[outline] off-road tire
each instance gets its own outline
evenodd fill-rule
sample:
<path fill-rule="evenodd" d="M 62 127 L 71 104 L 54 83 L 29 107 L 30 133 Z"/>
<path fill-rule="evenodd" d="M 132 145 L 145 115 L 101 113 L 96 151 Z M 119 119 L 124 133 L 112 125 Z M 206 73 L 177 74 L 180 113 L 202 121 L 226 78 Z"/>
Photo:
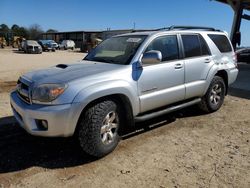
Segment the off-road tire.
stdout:
<path fill-rule="evenodd" d="M 206 93 L 202 98 L 202 100 L 199 104 L 198 107 L 205 112 L 209 113 L 214 112 L 218 110 L 219 110 L 222 105 L 224 101 L 226 90 L 225 82 L 224 81 L 221 77 L 217 76 L 215 76 L 212 81 Z M 220 97 L 217 104 L 215 104 L 211 101 L 213 96 L 213 90 L 216 86 L 217 85 L 221 88 L 221 92 L 217 95 Z"/>
<path fill-rule="evenodd" d="M 84 152 L 92 156 L 99 158 L 104 156 L 108 154 L 114 150 L 118 144 L 120 139 L 119 134 L 118 136 L 118 131 L 121 125 L 122 116 L 122 112 L 118 104 L 115 102 L 111 100 L 106 100 L 95 104 L 91 105 L 82 116 L 79 121 L 78 133 L 78 137 L 80 144 L 80 145 Z M 105 119 L 110 112 L 115 112 L 117 116 L 118 120 L 118 124 L 115 135 L 112 142 L 108 144 L 105 144 L 102 139 L 101 129 L 104 123 L 103 123 Z"/>

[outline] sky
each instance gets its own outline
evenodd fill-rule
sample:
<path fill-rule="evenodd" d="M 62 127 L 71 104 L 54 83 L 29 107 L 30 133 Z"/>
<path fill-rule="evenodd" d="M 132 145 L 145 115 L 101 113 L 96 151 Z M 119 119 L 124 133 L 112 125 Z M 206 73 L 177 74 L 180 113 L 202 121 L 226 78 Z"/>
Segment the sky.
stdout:
<path fill-rule="evenodd" d="M 21 26 L 29 27 L 33 24 L 39 24 L 43 30 L 54 29 L 61 31 L 95 30 L 106 30 L 107 28 L 116 29 L 129 29 L 134 27 L 137 29 L 152 29 L 165 27 L 173 25 L 183 25 L 206 26 L 212 27 L 226 31 L 230 34 L 233 17 L 233 11 L 229 6 L 210 0 L 122 0 L 124 1 L 116 0 L 0 0 L 0 24 L 5 23 L 10 27 L 14 24 Z M 243 21 L 241 29 L 242 35 L 242 46 L 250 46 L 250 21 Z M 247 13 L 250 14 L 249 10 Z"/>

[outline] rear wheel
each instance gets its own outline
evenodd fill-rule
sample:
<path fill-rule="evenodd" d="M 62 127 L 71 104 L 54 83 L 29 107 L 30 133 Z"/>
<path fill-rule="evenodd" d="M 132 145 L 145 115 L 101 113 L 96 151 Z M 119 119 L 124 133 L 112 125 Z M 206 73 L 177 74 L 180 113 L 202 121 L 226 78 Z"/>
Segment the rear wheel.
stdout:
<path fill-rule="evenodd" d="M 215 76 L 212 81 L 205 95 L 205 96 L 202 97 L 202 100 L 199 106 L 203 111 L 208 112 L 213 112 L 219 110 L 222 105 L 224 101 L 225 94 L 226 88 L 224 80 L 220 77 L 219 76 Z"/>
<path fill-rule="evenodd" d="M 79 129 L 78 131 L 79 141 L 83 151 L 92 156 L 98 157 L 102 157 L 113 151 L 116 147 L 118 143 L 120 138 L 118 134 L 118 131 L 120 127 L 120 121 L 122 118 L 122 114 L 120 109 L 116 102 L 110 100 L 106 100 L 95 104 L 89 107 L 80 119 L 79 122 Z"/>

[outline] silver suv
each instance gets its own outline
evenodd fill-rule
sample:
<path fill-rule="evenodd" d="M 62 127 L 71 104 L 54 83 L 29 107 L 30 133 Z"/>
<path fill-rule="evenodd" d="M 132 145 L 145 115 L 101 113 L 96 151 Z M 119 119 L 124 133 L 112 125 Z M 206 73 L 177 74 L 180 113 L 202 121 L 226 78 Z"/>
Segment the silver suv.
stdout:
<path fill-rule="evenodd" d="M 131 33 L 117 36 L 105 40 L 92 51 L 79 63 L 71 65 L 61 64 L 48 69 L 30 72 L 20 77 L 18 81 L 16 90 L 11 93 L 11 104 L 15 117 L 21 126 L 28 132 L 33 135 L 49 137 L 66 137 L 77 135 L 82 149 L 92 156 L 101 157 L 113 151 L 117 145 L 122 131 L 138 122 L 147 120 L 197 103 L 203 111 L 213 112 L 219 109 L 223 103 L 229 85 L 235 81 L 238 73 L 236 57 L 226 33 L 212 28 L 180 27 L 172 27 L 167 29 L 148 32 Z"/>

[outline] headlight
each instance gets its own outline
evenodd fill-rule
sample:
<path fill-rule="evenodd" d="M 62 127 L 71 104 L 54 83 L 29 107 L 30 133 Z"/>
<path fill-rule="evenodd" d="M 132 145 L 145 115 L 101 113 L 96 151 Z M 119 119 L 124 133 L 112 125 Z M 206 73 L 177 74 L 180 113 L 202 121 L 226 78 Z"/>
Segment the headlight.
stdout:
<path fill-rule="evenodd" d="M 50 102 L 54 100 L 64 92 L 66 88 L 66 85 L 64 84 L 43 84 L 36 87 L 32 90 L 32 99 L 33 101 L 46 102 Z"/>

